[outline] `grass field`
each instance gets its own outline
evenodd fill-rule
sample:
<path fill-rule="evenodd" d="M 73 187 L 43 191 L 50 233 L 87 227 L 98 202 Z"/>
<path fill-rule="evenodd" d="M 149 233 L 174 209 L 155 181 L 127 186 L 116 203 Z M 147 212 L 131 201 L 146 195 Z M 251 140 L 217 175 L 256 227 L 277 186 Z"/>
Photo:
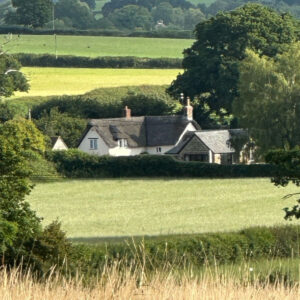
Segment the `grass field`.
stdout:
<path fill-rule="evenodd" d="M 44 220 L 45 225 L 54 219 L 59 218 L 69 237 L 85 240 L 89 238 L 104 237 L 130 236 L 209 232 L 237 230 L 251 226 L 262 225 L 286 224 L 283 218 L 284 214 L 282 208 L 291 205 L 294 201 L 281 199 L 285 194 L 298 191 L 296 187 L 279 188 L 272 185 L 269 179 L 224 179 L 206 180 L 202 179 L 178 180 L 159 179 L 155 180 L 138 179 L 136 180 L 116 179 L 114 180 L 77 180 L 38 184 L 28 198 L 32 206 Z"/>
<path fill-rule="evenodd" d="M 182 39 L 170 39 L 118 37 L 106 37 L 84 36 L 57 36 L 57 47 L 58 55 L 70 55 L 94 57 L 101 56 L 131 56 L 155 58 L 160 57 L 181 58 L 184 49 L 190 47 L 194 40 Z M 50 35 L 21 35 L 20 38 L 13 37 L 13 40 L 4 48 L 10 53 L 27 53 L 42 54 L 46 53 L 51 54 L 55 54 L 55 48 L 54 37 Z M 6 35 L 0 35 L 0 44 L 5 39 Z"/>
<path fill-rule="evenodd" d="M 38 68 L 24 67 L 22 70 L 30 82 L 31 87 L 28 93 L 20 92 L 16 93 L 14 97 L 33 96 L 67 95 L 82 94 L 97 88 L 127 86 L 152 85 L 169 85 L 176 77 L 181 70 L 171 69 L 97 69 L 75 68 Z"/>

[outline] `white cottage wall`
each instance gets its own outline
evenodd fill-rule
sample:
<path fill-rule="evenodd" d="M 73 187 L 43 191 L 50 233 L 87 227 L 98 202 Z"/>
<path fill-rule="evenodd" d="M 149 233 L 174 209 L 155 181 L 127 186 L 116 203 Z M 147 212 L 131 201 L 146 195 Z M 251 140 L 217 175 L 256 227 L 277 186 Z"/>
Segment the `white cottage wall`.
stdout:
<path fill-rule="evenodd" d="M 98 156 L 104 155 L 108 155 L 109 153 L 109 148 L 94 128 L 91 128 L 85 136 L 78 148 L 80 150 L 87 153 L 91 154 L 100 155 Z M 97 149 L 91 149 L 90 146 L 90 139 L 97 139 L 98 141 L 98 145 Z"/>
<path fill-rule="evenodd" d="M 141 147 L 136 148 L 120 147 L 117 147 L 109 149 L 109 155 L 112 156 L 131 156 L 138 155 L 146 151 L 145 148 Z"/>

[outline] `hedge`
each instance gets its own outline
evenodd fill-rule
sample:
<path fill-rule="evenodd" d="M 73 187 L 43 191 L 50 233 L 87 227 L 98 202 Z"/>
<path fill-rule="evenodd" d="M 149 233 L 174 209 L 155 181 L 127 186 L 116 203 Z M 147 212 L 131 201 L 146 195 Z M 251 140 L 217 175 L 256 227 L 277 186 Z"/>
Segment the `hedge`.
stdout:
<path fill-rule="evenodd" d="M 60 35 L 66 35 L 89 36 L 106 36 L 129 37 L 138 37 L 161 38 L 188 39 L 194 39 L 195 37 L 193 30 L 170 30 L 148 31 L 131 31 L 133 32 L 126 31 L 114 30 L 92 29 L 87 30 L 69 29 L 57 29 L 53 31 L 52 29 L 36 29 L 22 26 L 18 25 L 10 26 L 5 26 L 1 25 L 0 28 L 0 34 L 16 34 L 39 35 L 51 35 L 55 34 Z"/>
<path fill-rule="evenodd" d="M 18 59 L 22 65 L 28 67 L 32 66 L 37 67 L 66 67 L 89 68 L 124 68 L 147 69 L 178 69 L 182 68 L 182 59 L 172 58 L 150 58 L 128 57 L 96 57 L 96 58 L 76 56 L 65 55 L 56 57 L 55 55 L 45 54 L 28 54 L 21 53 L 17 54 L 14 54 L 14 57 Z"/>
<path fill-rule="evenodd" d="M 277 172 L 277 168 L 271 165 L 264 164 L 250 165 L 224 165 L 196 162 L 184 162 L 178 161 L 170 156 L 143 155 L 127 157 L 115 157 L 90 155 L 75 149 L 65 151 L 56 151 L 47 153 L 47 157 L 50 161 L 54 162 L 59 173 L 70 178 L 107 178 L 130 177 L 179 177 L 228 178 L 251 177 L 272 177 Z"/>
<path fill-rule="evenodd" d="M 74 244 L 70 258 L 69 264 L 76 268 L 84 269 L 88 268 L 90 272 L 97 272 L 106 264 L 111 264 L 117 260 L 129 263 L 138 263 L 139 259 L 146 257 L 145 261 L 147 269 L 157 268 L 168 265 L 180 268 L 185 267 L 188 265 L 201 266 L 208 263 L 229 264 L 243 260 L 260 259 L 286 258 L 299 256 L 299 238 L 300 226 L 283 226 L 279 227 L 255 227 L 242 230 L 238 232 L 183 235 L 152 237 L 146 237 L 135 242 L 129 239 L 123 241 L 97 244 Z"/>

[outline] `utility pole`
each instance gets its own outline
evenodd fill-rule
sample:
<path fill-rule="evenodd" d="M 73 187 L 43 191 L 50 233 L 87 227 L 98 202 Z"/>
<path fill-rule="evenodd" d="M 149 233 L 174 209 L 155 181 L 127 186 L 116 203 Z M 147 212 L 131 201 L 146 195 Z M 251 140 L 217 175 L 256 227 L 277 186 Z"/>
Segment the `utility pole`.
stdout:
<path fill-rule="evenodd" d="M 56 59 L 58 58 L 57 51 L 57 37 L 55 31 L 55 7 L 54 0 L 53 0 L 52 5 L 52 21 L 54 37 L 55 49 L 55 55 Z"/>

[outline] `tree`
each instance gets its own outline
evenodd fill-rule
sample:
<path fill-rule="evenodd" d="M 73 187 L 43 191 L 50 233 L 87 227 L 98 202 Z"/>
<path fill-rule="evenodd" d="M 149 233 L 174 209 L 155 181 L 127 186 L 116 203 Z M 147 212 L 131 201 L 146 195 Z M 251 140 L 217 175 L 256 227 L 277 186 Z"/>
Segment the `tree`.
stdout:
<path fill-rule="evenodd" d="M 247 51 L 247 58 L 241 63 L 240 70 L 239 92 L 240 97 L 234 101 L 234 114 L 238 119 L 241 126 L 248 129 L 260 152 L 264 153 L 271 149 L 279 148 L 288 150 L 300 144 L 300 42 L 290 46 L 288 51 L 271 59 L 267 57 L 261 57 L 252 51 Z"/>
<path fill-rule="evenodd" d="M 16 12 L 9 15 L 9 20 L 13 19 L 16 24 L 21 24 L 30 26 L 34 27 L 41 27 L 45 24 L 50 21 L 51 17 L 52 10 L 53 4 L 51 0 L 12 0 L 12 4 L 15 9 L 16 7 Z"/>
<path fill-rule="evenodd" d="M 277 174 L 270 180 L 277 186 L 287 186 L 290 182 L 294 184 L 299 187 L 300 185 L 300 151 L 298 146 L 295 149 L 287 151 L 288 150 L 274 150 L 269 152 L 266 156 L 266 162 L 278 166 Z M 286 214 L 284 219 L 291 219 L 293 218 L 300 219 L 300 199 L 298 199 L 297 202 L 298 203 L 291 208 L 286 207 L 284 210 Z M 284 197 L 286 199 L 295 196 L 299 196 L 299 192 L 295 194 L 290 194 Z"/>
<path fill-rule="evenodd" d="M 96 7 L 96 1 L 94 0 L 81 0 L 79 1 L 87 3 L 90 8 L 91 9 L 95 9 Z"/>
<path fill-rule="evenodd" d="M 51 109 L 49 113 L 44 112 L 41 118 L 35 121 L 38 128 L 46 135 L 50 137 L 53 136 L 61 136 L 66 143 L 69 148 L 75 148 L 78 146 L 78 142 L 88 122 L 85 119 L 77 117 L 73 117 L 66 113 L 60 113 L 57 107 Z"/>
<path fill-rule="evenodd" d="M 12 56 L 8 55 L 3 51 L 0 45 L 0 97 L 8 97 L 12 95 L 16 91 L 28 91 L 29 87 L 28 81 L 24 75 L 19 71 L 21 66 Z"/>
<path fill-rule="evenodd" d="M 60 0 L 55 6 L 55 16 L 59 19 L 63 20 L 67 24 L 69 24 L 76 28 L 85 29 L 93 27 L 95 24 L 95 19 L 87 3 L 84 3 L 79 0 Z"/>
<path fill-rule="evenodd" d="M 258 4 L 248 4 L 243 7 L 227 13 L 221 13 L 205 22 L 198 24 L 196 28 L 196 41 L 191 48 L 185 50 L 183 63 L 184 73 L 179 75 L 167 91 L 171 94 L 177 96 L 182 92 L 191 97 L 191 98 L 205 96 L 205 101 L 211 109 L 218 111 L 223 107 L 230 114 L 232 110 L 232 100 L 238 96 L 239 62 L 245 58 L 245 51 L 247 47 L 262 55 L 273 57 L 278 53 L 282 53 L 286 48 L 288 44 L 298 40 L 297 32 L 298 24 L 292 17 L 286 14 L 280 15 L 270 9 Z"/>
<path fill-rule="evenodd" d="M 108 17 L 113 23 L 117 28 L 124 29 L 134 30 L 138 28 L 141 28 L 146 30 L 150 30 L 151 27 L 153 22 L 151 15 L 147 9 L 143 7 L 141 7 L 134 5 L 129 5 L 123 7 L 119 9 L 114 10 Z"/>
<path fill-rule="evenodd" d="M 44 144 L 41 140 L 41 135 L 31 121 L 23 120 L 13 120 L 0 125 L 0 250 L 1 248 L 0 257 L 1 262 L 12 267 L 22 263 L 25 267 L 31 265 L 31 270 L 42 272 L 44 268 L 49 268 L 49 262 L 55 264 L 60 264 L 66 253 L 69 244 L 61 230 L 59 225 L 56 221 L 43 230 L 41 224 L 41 220 L 30 207 L 29 203 L 25 200 L 25 196 L 29 194 L 33 187 L 30 181 L 29 177 L 31 173 L 28 159 L 26 153 L 33 151 L 39 152 L 44 150 Z"/>

